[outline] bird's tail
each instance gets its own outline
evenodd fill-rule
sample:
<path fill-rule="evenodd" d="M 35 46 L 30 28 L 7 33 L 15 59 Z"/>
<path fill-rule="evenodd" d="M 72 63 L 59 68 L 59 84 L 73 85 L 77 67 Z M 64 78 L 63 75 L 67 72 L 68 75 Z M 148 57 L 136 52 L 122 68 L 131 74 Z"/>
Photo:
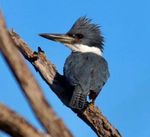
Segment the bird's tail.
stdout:
<path fill-rule="evenodd" d="M 84 95 L 82 90 L 80 86 L 76 86 L 73 92 L 73 94 L 70 101 L 69 106 L 72 108 L 81 110 L 82 109 L 85 107 L 86 99 L 86 95 Z"/>

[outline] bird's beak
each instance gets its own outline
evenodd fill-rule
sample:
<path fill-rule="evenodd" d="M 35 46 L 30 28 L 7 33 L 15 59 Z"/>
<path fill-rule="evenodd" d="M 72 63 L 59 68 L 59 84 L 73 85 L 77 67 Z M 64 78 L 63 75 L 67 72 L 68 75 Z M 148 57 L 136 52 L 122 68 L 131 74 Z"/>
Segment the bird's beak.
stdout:
<path fill-rule="evenodd" d="M 50 40 L 58 42 L 65 44 L 73 44 L 75 40 L 74 38 L 65 34 L 54 34 L 42 33 L 44 34 L 39 34 L 39 36 L 43 37 Z"/>

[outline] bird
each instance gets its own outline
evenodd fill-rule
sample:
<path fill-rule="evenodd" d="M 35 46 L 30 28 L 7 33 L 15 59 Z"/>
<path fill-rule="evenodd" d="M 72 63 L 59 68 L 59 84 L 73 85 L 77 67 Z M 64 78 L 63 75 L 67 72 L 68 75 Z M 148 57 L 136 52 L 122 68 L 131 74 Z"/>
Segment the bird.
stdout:
<path fill-rule="evenodd" d="M 49 33 L 43 33 L 39 34 L 40 36 L 50 40 L 64 44 L 67 47 L 72 51 L 70 55 L 67 58 L 64 65 L 63 71 L 63 75 L 69 83 L 73 88 L 72 95 L 69 102 L 69 107 L 73 109 L 80 110 L 84 109 L 85 108 L 88 101 L 95 102 L 95 100 L 100 92 L 107 81 L 110 75 L 107 61 L 105 59 L 103 56 L 104 46 L 104 36 L 103 38 L 100 28 L 101 27 L 97 24 L 93 23 L 91 19 L 85 16 L 80 16 L 75 22 L 71 28 L 68 32 L 63 34 Z"/>

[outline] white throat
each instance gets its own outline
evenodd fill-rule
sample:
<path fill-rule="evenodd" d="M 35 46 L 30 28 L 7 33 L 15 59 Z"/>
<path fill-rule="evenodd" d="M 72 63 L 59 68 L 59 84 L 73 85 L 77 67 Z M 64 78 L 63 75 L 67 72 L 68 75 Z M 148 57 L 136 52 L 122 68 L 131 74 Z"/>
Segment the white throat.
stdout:
<path fill-rule="evenodd" d="M 72 45 L 70 44 L 66 44 L 66 46 L 70 48 L 73 52 L 80 52 L 85 53 L 90 52 L 96 54 L 100 56 L 102 56 L 102 52 L 99 48 L 95 47 L 90 47 L 86 45 L 80 44 L 76 44 Z"/>

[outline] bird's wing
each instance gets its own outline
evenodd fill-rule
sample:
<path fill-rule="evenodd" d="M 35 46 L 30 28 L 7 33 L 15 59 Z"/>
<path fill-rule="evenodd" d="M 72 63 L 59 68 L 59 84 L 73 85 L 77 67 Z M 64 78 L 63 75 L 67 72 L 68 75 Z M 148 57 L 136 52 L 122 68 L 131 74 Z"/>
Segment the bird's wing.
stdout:
<path fill-rule="evenodd" d="M 73 53 L 67 58 L 64 68 L 64 74 L 65 76 L 68 80 L 72 86 L 76 86 L 78 85 L 82 88 L 84 93 L 88 92 L 88 91 L 90 87 L 90 78 L 92 78 L 88 75 L 90 75 L 90 67 L 86 59 L 84 58 L 87 56 L 82 55 L 82 57 L 80 53 Z"/>
<path fill-rule="evenodd" d="M 91 91 L 88 90 L 94 90 L 92 91 L 98 92 L 102 87 L 107 80 L 109 76 L 108 67 L 107 63 L 104 58 L 96 55 L 92 53 L 85 53 L 81 55 L 81 53 L 74 53 L 70 55 L 66 61 L 64 69 L 64 75 L 67 77 L 70 84 L 74 86 L 79 85 L 82 87 L 83 91 L 86 95 Z"/>
<path fill-rule="evenodd" d="M 104 84 L 105 84 L 109 77 L 110 76 L 108 68 L 108 65 L 106 61 L 103 57 L 99 57 L 96 63 L 98 64 L 96 65 L 95 63 L 96 68 L 95 70 L 93 66 L 93 71 L 92 69 L 91 74 L 92 79 L 91 81 L 91 85 L 90 89 L 96 92 L 99 92 L 102 88 Z"/>

